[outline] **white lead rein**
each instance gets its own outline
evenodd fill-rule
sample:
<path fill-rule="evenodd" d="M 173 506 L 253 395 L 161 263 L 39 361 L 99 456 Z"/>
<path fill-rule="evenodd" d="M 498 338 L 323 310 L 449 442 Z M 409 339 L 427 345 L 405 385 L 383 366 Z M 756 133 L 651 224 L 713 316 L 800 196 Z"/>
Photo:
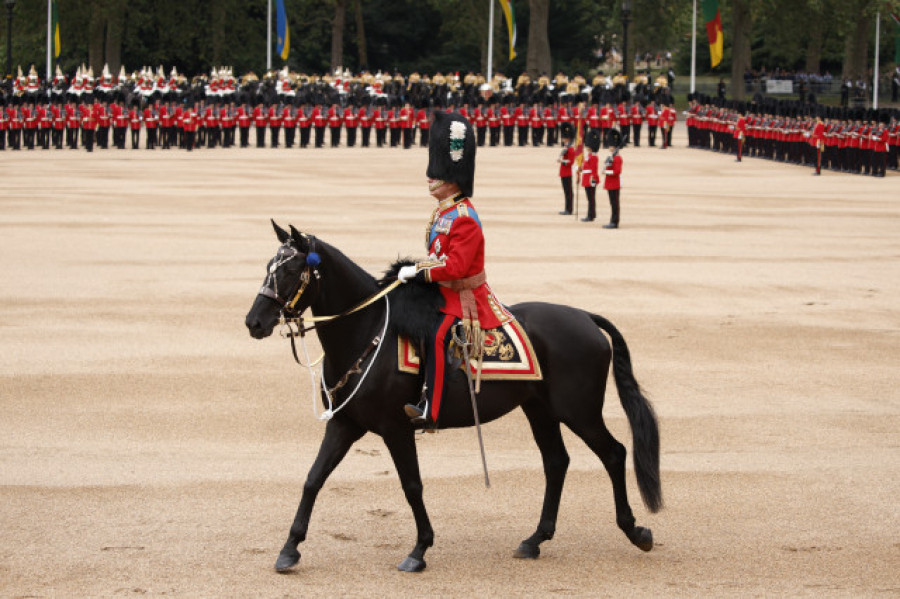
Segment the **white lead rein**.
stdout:
<path fill-rule="evenodd" d="M 364 372 L 353 390 L 337 408 L 333 408 L 333 399 L 327 387 L 324 377 L 324 360 L 320 361 L 319 374 L 319 379 L 321 387 L 327 399 L 329 407 L 320 415 L 317 408 L 316 384 L 316 374 L 313 370 L 314 366 L 310 360 L 304 337 L 301 336 L 301 345 L 306 361 L 305 365 L 309 371 L 311 384 L 312 405 L 314 416 L 321 421 L 328 421 L 338 412 L 346 406 L 355 395 L 365 380 L 372 366 L 375 362 L 384 343 L 389 321 L 390 306 L 388 297 L 384 296 L 386 307 L 385 321 L 380 338 L 381 340 Z"/>

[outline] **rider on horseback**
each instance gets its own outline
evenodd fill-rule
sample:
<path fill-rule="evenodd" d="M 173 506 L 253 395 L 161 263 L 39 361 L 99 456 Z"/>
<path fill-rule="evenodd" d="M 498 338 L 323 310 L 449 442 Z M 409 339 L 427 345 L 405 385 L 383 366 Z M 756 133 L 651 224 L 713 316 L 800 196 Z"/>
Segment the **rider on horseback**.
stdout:
<path fill-rule="evenodd" d="M 497 328 L 513 318 L 492 292 L 486 281 L 484 269 L 484 238 L 480 220 L 470 200 L 473 193 L 476 145 L 474 130 L 467 119 L 458 114 L 435 111 L 429 143 L 429 162 L 426 174 L 430 194 L 439 202 L 426 228 L 426 247 L 430 254 L 428 260 L 400 268 L 398 278 L 405 283 L 411 279 L 439 283 L 444 305 L 425 344 L 425 354 L 422 358 L 426 377 L 424 404 L 405 406 L 406 413 L 415 422 L 437 423 L 444 386 L 444 378 L 452 357 L 448 349 L 457 324 L 462 324 L 463 332 L 456 337 L 471 346 L 470 356 L 478 358 L 483 350 L 483 329 Z"/>

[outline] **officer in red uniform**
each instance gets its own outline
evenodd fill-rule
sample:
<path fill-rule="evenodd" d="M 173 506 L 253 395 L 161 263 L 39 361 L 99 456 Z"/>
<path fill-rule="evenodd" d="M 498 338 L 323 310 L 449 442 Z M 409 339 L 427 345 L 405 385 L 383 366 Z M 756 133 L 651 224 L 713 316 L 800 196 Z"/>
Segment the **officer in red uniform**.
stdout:
<path fill-rule="evenodd" d="M 655 143 L 659 117 L 657 111 L 655 101 L 651 100 L 646 107 L 646 117 L 648 128 L 648 140 L 649 146 L 654 147 Z"/>
<path fill-rule="evenodd" d="M 279 138 L 283 120 L 283 106 L 279 103 L 274 103 L 269 107 L 268 114 L 268 124 L 270 135 L 270 146 L 276 149 L 279 145 Z"/>
<path fill-rule="evenodd" d="M 816 119 L 816 123 L 809 138 L 809 144 L 816 149 L 816 158 L 815 175 L 821 175 L 821 167 L 822 151 L 824 147 L 825 126 L 821 118 L 817 117 Z"/>
<path fill-rule="evenodd" d="M 604 173 L 604 188 L 608 194 L 611 210 L 611 217 L 608 224 L 603 225 L 603 228 L 612 229 L 617 229 L 619 225 L 620 207 L 619 203 L 621 186 L 620 177 L 622 169 L 623 159 L 615 149 L 605 162 Z M 609 139 L 607 144 L 616 147 L 620 145 L 614 141 L 611 144 Z M 611 138 L 614 140 L 615 136 L 611 134 Z"/>
<path fill-rule="evenodd" d="M 415 113 L 409 101 L 407 100 L 399 111 L 400 127 L 402 131 L 402 142 L 404 150 L 412 147 L 415 131 Z"/>
<path fill-rule="evenodd" d="M 147 106 L 143 112 L 143 118 L 146 130 L 146 149 L 151 150 L 156 148 L 158 138 L 159 114 L 158 109 L 158 105 L 155 103 Z"/>
<path fill-rule="evenodd" d="M 292 103 L 288 102 L 284 107 L 282 113 L 282 125 L 285 135 L 285 147 L 289 148 L 293 148 L 296 134 L 297 122 L 297 107 Z"/>
<path fill-rule="evenodd" d="M 596 153 L 599 149 L 601 144 L 599 130 L 593 129 L 588 132 L 584 139 L 585 153 L 585 157 L 581 166 L 578 170 L 581 184 L 584 188 L 588 204 L 588 211 L 586 216 L 580 220 L 584 222 L 590 222 L 596 219 L 596 187 L 599 182 L 598 170 L 599 172 L 598 158 Z"/>
<path fill-rule="evenodd" d="M 343 120 L 342 112 L 339 105 L 335 99 L 328 110 L 327 117 L 327 121 L 330 132 L 330 137 L 331 147 L 339 147 L 340 145 L 342 124 Z"/>
<path fill-rule="evenodd" d="M 265 134 L 267 123 L 267 109 L 260 103 L 254 107 L 252 115 L 256 132 L 256 147 L 261 148 L 265 147 Z"/>
<path fill-rule="evenodd" d="M 420 132 L 420 147 L 427 147 L 429 143 L 430 120 L 429 119 L 428 113 L 425 109 L 424 101 L 418 111 L 416 116 L 418 128 Z"/>
<path fill-rule="evenodd" d="M 251 116 L 249 108 L 245 101 L 236 109 L 237 120 L 237 124 L 240 131 L 240 147 L 245 148 L 249 146 L 249 135 L 251 120 Z"/>
<path fill-rule="evenodd" d="M 558 213 L 562 215 L 571 215 L 573 210 L 572 166 L 575 162 L 577 154 L 576 149 L 573 145 L 574 129 L 573 125 L 569 122 L 564 122 L 560 128 L 561 139 L 563 147 L 558 161 L 559 165 L 559 174 L 564 194 L 564 198 L 565 202 L 563 211 Z"/>
<path fill-rule="evenodd" d="M 128 113 L 132 144 L 131 145 L 132 149 L 138 149 L 139 145 L 141 126 L 141 114 L 136 100 L 134 101 Z"/>
<path fill-rule="evenodd" d="M 344 109 L 343 116 L 344 126 L 347 133 L 347 147 L 355 147 L 357 132 L 359 124 L 359 120 L 353 104 L 351 104 Z"/>
<path fill-rule="evenodd" d="M 184 144 L 188 152 L 193 150 L 195 136 L 198 126 L 198 115 L 194 107 L 188 105 L 182 114 L 182 124 L 184 135 Z"/>
<path fill-rule="evenodd" d="M 475 155 L 477 146 L 475 132 L 471 123 L 459 114 L 435 111 L 429 143 L 429 163 L 426 173 L 430 193 L 438 202 L 427 228 L 426 246 L 430 254 L 429 259 L 400 269 L 397 277 L 404 282 L 414 278 L 420 281 L 439 283 L 444 302 L 442 313 L 426 343 L 422 362 L 425 372 L 425 404 L 406 406 L 405 411 L 414 422 L 437 424 L 440 410 L 446 374 L 449 369 L 447 346 L 454 336 L 472 344 L 474 349 L 469 355 L 478 355 L 483 345 L 483 329 L 496 328 L 513 318 L 494 295 L 486 281 L 484 270 L 484 253 L 485 241 L 480 220 L 471 202 L 474 182 Z M 462 333 L 456 327 L 460 322 L 462 326 Z"/>

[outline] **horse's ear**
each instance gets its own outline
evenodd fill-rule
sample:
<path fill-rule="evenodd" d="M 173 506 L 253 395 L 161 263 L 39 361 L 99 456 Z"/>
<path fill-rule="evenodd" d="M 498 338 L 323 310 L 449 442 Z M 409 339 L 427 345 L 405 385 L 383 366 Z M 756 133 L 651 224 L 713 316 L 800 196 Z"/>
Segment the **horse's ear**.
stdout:
<path fill-rule="evenodd" d="M 292 225 L 289 225 L 290 230 L 290 234 L 299 249 L 304 252 L 308 251 L 308 241 L 306 237 Z"/>
<path fill-rule="evenodd" d="M 289 237 L 290 237 L 289 233 L 280 227 L 275 223 L 274 219 L 270 219 L 278 239 L 280 243 L 284 244 Z"/>

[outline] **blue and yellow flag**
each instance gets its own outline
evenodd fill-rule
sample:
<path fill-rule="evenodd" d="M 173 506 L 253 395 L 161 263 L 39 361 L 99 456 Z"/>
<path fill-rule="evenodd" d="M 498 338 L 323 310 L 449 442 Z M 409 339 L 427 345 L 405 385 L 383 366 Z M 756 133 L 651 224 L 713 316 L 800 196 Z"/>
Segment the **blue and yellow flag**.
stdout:
<path fill-rule="evenodd" d="M 54 58 L 58 58 L 60 54 L 61 48 L 58 15 L 57 2 L 56 0 L 52 0 L 51 13 L 52 17 L 51 26 L 51 31 L 53 47 L 53 54 Z"/>
<path fill-rule="evenodd" d="M 284 4 L 284 0 L 277 0 L 277 7 L 276 22 L 277 38 L 276 49 L 283 61 L 288 59 L 290 48 L 290 42 L 288 24 Z"/>
<path fill-rule="evenodd" d="M 516 40 L 516 30 L 515 15 L 512 0 L 499 0 L 506 19 L 509 39 L 509 60 L 512 61 L 516 56 L 515 48 Z"/>

